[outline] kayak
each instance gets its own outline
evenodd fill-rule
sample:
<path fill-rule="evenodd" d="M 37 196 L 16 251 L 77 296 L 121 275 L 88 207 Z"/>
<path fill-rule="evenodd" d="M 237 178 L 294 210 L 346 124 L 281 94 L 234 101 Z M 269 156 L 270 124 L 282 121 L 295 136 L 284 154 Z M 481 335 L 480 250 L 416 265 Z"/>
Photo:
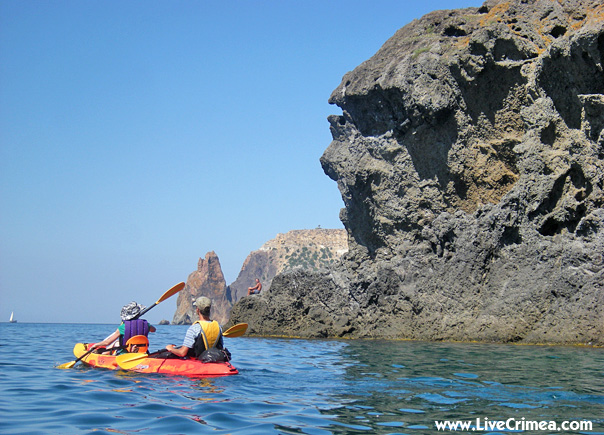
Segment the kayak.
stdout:
<path fill-rule="evenodd" d="M 188 358 L 184 359 L 176 358 L 170 358 L 166 359 L 149 357 L 140 359 L 139 364 L 128 370 L 140 373 L 156 373 L 187 376 L 201 376 L 205 377 L 224 376 L 238 374 L 238 370 L 228 362 L 210 362 L 206 363 L 194 358 Z M 90 353 L 80 360 L 93 367 L 104 368 L 114 370 L 120 369 L 116 361 L 117 355 L 108 355 Z M 77 343 L 73 349 L 74 355 L 78 358 L 82 357 L 89 349 L 89 345 L 81 343 Z"/>

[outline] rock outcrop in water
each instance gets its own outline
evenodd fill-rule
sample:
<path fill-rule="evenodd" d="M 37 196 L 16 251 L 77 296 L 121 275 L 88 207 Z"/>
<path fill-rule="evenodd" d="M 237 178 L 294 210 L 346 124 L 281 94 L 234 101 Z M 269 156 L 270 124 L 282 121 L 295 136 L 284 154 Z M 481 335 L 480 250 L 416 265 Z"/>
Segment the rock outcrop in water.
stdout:
<path fill-rule="evenodd" d="M 185 288 L 178 294 L 177 303 L 177 309 L 172 322 L 174 324 L 190 324 L 198 320 L 193 303 L 195 299 L 201 296 L 209 297 L 212 301 L 211 317 L 223 325 L 228 321 L 230 312 L 232 305 L 231 299 L 221 267 L 219 259 L 215 252 L 212 251 L 207 253 L 204 259 L 199 258 L 197 270 L 191 273 L 187 279 Z"/>
<path fill-rule="evenodd" d="M 488 1 L 480 8 L 433 12 L 403 27 L 370 59 L 346 75 L 329 100 L 340 107 L 344 115 L 329 117 L 333 141 L 320 160 L 326 174 L 337 182 L 345 204 L 340 216 L 349 234 L 349 253 L 342 265 L 333 271 L 283 274 L 274 278 L 270 293 L 261 298 L 245 298 L 233 308 L 231 322 L 249 321 L 251 333 L 275 335 L 409 338 L 413 339 L 604 344 L 604 6 L 599 0 L 533 1 Z"/>
<path fill-rule="evenodd" d="M 206 296 L 213 299 L 212 318 L 224 324 L 229 320 L 232 304 L 247 295 L 248 287 L 253 286 L 257 277 L 262 281 L 264 293 L 268 290 L 275 275 L 291 270 L 319 270 L 334 264 L 347 252 L 347 232 L 343 229 L 315 229 L 311 230 L 294 230 L 278 235 L 264 244 L 260 249 L 250 253 L 244 263 L 236 281 L 227 287 L 218 256 L 213 251 L 206 254 L 205 259 L 199 259 L 197 269 L 189 275 L 185 288 L 179 294 L 177 301 L 177 309 L 173 320 L 173 324 L 190 324 L 197 319 L 192 303 L 199 296 Z"/>

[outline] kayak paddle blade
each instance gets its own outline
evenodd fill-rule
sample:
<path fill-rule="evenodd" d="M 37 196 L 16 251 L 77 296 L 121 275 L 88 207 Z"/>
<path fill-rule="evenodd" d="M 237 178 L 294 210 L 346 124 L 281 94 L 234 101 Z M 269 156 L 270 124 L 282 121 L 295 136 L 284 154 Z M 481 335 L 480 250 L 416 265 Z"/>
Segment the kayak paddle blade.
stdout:
<path fill-rule="evenodd" d="M 59 369 L 69 369 L 74 367 L 77 361 L 76 360 L 62 364 L 56 367 Z"/>
<path fill-rule="evenodd" d="M 75 360 L 70 362 L 59 365 L 57 368 L 62 369 L 69 369 L 74 367 L 76 363 L 83 359 L 84 358 L 92 352 L 95 349 L 91 348 Z M 83 350 L 85 349 L 85 345 L 84 345 L 80 343 L 76 344 L 74 348 L 74 352 L 77 356 L 76 350 L 79 346 L 83 347 L 82 351 Z"/>
<path fill-rule="evenodd" d="M 184 282 L 180 282 L 167 291 L 160 297 L 156 303 L 158 304 L 169 298 L 175 294 L 181 291 L 185 287 L 185 283 Z"/>
<path fill-rule="evenodd" d="M 127 370 L 131 369 L 139 365 L 142 360 L 148 357 L 148 353 L 125 353 L 127 354 L 120 355 L 116 357 L 116 362 L 121 369 Z"/>
<path fill-rule="evenodd" d="M 241 323 L 236 325 L 235 325 L 223 332 L 223 336 L 231 338 L 235 338 L 244 335 L 247 330 L 249 324 L 245 323 Z"/>
<path fill-rule="evenodd" d="M 148 307 L 136 315 L 135 320 L 141 317 L 147 312 L 160 303 L 169 298 L 180 291 L 185 288 L 185 284 L 186 283 L 182 282 L 175 285 L 164 293 L 154 304 Z"/>

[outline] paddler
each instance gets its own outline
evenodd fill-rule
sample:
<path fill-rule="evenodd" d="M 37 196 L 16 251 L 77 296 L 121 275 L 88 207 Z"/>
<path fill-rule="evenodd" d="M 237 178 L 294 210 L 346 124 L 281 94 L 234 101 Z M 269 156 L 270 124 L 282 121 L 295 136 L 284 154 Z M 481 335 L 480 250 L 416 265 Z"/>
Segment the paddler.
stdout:
<path fill-rule="evenodd" d="M 210 315 L 212 301 L 204 295 L 197 298 L 193 304 L 195 307 L 198 320 L 189 327 L 186 333 L 182 346 L 177 347 L 173 344 L 166 345 L 166 350 L 179 357 L 199 357 L 201 358 L 209 352 L 218 350 L 220 352 L 215 352 L 215 357 L 220 358 L 224 354 L 223 361 L 230 359 L 230 353 L 224 348 L 223 343 L 222 329 L 218 322 L 211 320 Z"/>
<path fill-rule="evenodd" d="M 148 332 L 155 332 L 156 328 L 148 323 L 146 319 L 137 319 L 138 314 L 146 308 L 134 301 L 122 307 L 120 315 L 122 322 L 116 330 L 110 335 L 100 342 L 93 344 L 91 348 L 104 347 L 110 352 L 113 348 L 118 348 L 118 354 L 122 352 L 128 340 L 132 337 L 138 335 L 148 336 Z"/>

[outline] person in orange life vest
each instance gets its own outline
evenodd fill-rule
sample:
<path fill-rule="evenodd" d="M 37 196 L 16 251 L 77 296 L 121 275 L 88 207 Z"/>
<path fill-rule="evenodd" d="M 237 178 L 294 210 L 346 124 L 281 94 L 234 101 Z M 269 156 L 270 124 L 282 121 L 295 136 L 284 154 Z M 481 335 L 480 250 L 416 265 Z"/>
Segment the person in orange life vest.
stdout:
<path fill-rule="evenodd" d="M 260 282 L 258 278 L 256 278 L 256 282 L 255 286 L 251 287 L 248 288 L 248 296 L 254 294 L 259 294 L 262 288 L 262 284 Z"/>
<path fill-rule="evenodd" d="M 148 336 L 148 332 L 155 332 L 156 328 L 143 319 L 135 319 L 140 312 L 144 310 L 145 307 L 135 302 L 132 302 L 122 307 L 121 316 L 122 322 L 116 330 L 110 335 L 100 342 L 96 343 L 91 346 L 92 348 L 105 347 L 109 350 L 115 347 L 122 348 L 130 338 L 136 335 L 141 335 Z M 121 348 L 118 353 L 122 350 Z"/>
<path fill-rule="evenodd" d="M 166 345 L 166 350 L 175 355 L 181 357 L 189 356 L 190 357 L 198 357 L 202 351 L 213 347 L 223 350 L 223 343 L 222 330 L 218 322 L 210 320 L 211 300 L 205 296 L 201 296 L 196 299 L 193 305 L 196 307 L 196 313 L 199 319 L 188 328 L 182 346 L 177 347 L 173 344 Z"/>

